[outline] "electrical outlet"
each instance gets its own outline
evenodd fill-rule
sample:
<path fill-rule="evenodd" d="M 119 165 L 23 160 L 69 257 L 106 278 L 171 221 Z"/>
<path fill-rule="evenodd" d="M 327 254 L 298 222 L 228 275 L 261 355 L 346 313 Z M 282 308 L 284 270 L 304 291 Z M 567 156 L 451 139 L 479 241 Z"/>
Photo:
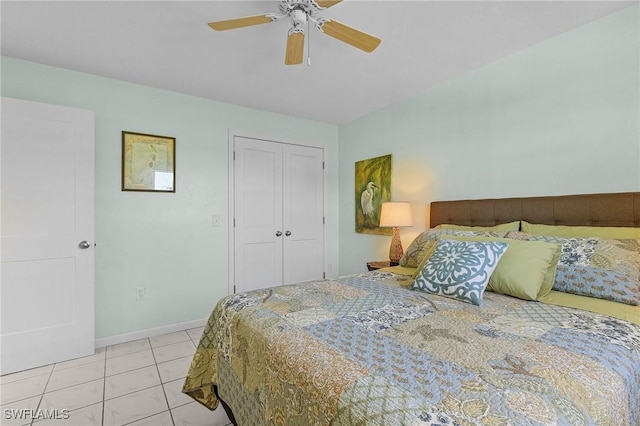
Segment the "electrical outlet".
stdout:
<path fill-rule="evenodd" d="M 144 287 L 139 287 L 135 289 L 136 291 L 136 301 L 141 301 L 146 299 L 146 288 Z"/>
<path fill-rule="evenodd" d="M 215 227 L 220 227 L 221 225 L 221 219 L 220 215 L 213 215 L 212 218 L 212 226 Z"/>

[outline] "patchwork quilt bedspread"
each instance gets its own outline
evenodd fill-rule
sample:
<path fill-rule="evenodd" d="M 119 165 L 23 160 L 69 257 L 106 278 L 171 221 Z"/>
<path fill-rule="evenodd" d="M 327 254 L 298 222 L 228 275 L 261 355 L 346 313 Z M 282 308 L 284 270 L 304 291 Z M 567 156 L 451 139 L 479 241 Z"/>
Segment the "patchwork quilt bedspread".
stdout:
<path fill-rule="evenodd" d="M 239 425 L 351 425 L 362 424 L 403 425 L 640 425 L 640 326 L 603 315 L 486 292 L 482 307 L 438 296 L 407 290 L 412 278 L 378 271 L 332 280 L 314 281 L 231 295 L 218 302 L 206 326 L 182 390 L 212 410 L 218 404 L 212 385 L 216 385 L 220 397 L 230 406 Z"/>

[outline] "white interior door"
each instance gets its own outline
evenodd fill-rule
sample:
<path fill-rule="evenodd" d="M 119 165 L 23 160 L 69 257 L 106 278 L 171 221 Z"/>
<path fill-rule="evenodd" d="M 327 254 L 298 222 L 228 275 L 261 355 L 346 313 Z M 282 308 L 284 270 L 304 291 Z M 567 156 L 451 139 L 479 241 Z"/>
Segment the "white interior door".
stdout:
<path fill-rule="evenodd" d="M 284 273 L 284 284 L 323 278 L 324 263 L 323 192 L 323 154 L 322 149 L 296 145 L 283 145 L 283 194 L 284 257 L 283 261 Z"/>
<path fill-rule="evenodd" d="M 234 267 L 235 289 L 238 292 L 274 286 L 282 283 L 283 238 L 282 221 L 282 144 L 239 137 L 234 137 L 235 159 L 234 163 L 235 243 Z"/>
<path fill-rule="evenodd" d="M 0 373 L 4 374 L 94 353 L 94 112 L 7 98 L 2 98 L 1 123 L 1 205 L 0 364 Z"/>

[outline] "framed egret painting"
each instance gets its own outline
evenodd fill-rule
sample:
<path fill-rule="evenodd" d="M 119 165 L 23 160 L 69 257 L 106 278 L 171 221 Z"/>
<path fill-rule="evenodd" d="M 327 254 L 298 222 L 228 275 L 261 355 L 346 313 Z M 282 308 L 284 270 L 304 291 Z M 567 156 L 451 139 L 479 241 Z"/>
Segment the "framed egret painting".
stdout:
<path fill-rule="evenodd" d="M 391 200 L 391 154 L 383 156 L 359 161 L 355 163 L 355 227 L 357 233 L 388 235 L 392 235 L 392 228 L 383 228 L 379 227 L 380 215 L 382 203 Z"/>

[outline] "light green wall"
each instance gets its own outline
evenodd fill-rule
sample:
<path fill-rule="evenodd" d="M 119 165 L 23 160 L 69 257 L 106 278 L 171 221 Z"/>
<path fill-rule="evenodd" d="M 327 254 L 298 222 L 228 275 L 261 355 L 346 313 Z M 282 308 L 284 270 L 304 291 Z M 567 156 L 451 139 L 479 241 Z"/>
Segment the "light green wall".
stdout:
<path fill-rule="evenodd" d="M 323 146 L 327 163 L 325 263 L 341 273 L 362 271 L 367 260 L 387 258 L 389 237 L 355 234 L 354 229 L 354 162 L 363 159 L 393 153 L 393 199 L 413 201 L 416 227 L 402 230 L 405 249 L 416 234 L 425 228 L 428 203 L 435 200 L 596 192 L 638 191 L 640 187 L 640 7 L 635 5 L 616 14 L 544 42 L 351 123 L 339 127 L 216 102 L 109 79 L 2 57 L 1 95 L 87 109 L 96 112 L 96 337 L 100 338 L 207 317 L 214 303 L 227 293 L 227 253 L 228 129 L 234 129 Z M 171 194 L 120 192 L 121 133 L 122 129 L 177 137 L 177 193 Z M 148 300 L 136 303 L 134 287 L 147 286 Z M 223 227 L 210 226 L 213 213 L 223 216 Z"/>
<path fill-rule="evenodd" d="M 367 260 L 388 258 L 389 237 L 355 234 L 354 229 L 354 162 L 392 153 L 392 199 L 412 201 L 415 227 L 401 230 L 405 249 L 417 233 L 425 229 L 428 204 L 432 201 L 473 198 L 572 194 L 576 193 L 640 191 L 640 7 L 636 4 L 610 16 L 545 41 L 499 61 L 442 84 L 415 96 L 340 127 L 340 270 L 341 274 L 362 271 Z"/>
<path fill-rule="evenodd" d="M 90 75 L 2 57 L 2 96 L 88 109 L 95 112 L 96 173 L 96 339 L 208 317 L 216 301 L 227 294 L 228 230 L 228 133 L 229 129 L 325 147 L 326 175 L 326 227 L 325 262 L 338 271 L 338 126 L 264 112 Z M 176 194 L 121 192 L 121 130 L 172 136 L 176 138 Z M 140 286 L 147 287 L 147 300 L 136 302 L 134 288 Z M 222 216 L 222 227 L 211 227 L 214 213 Z"/>

